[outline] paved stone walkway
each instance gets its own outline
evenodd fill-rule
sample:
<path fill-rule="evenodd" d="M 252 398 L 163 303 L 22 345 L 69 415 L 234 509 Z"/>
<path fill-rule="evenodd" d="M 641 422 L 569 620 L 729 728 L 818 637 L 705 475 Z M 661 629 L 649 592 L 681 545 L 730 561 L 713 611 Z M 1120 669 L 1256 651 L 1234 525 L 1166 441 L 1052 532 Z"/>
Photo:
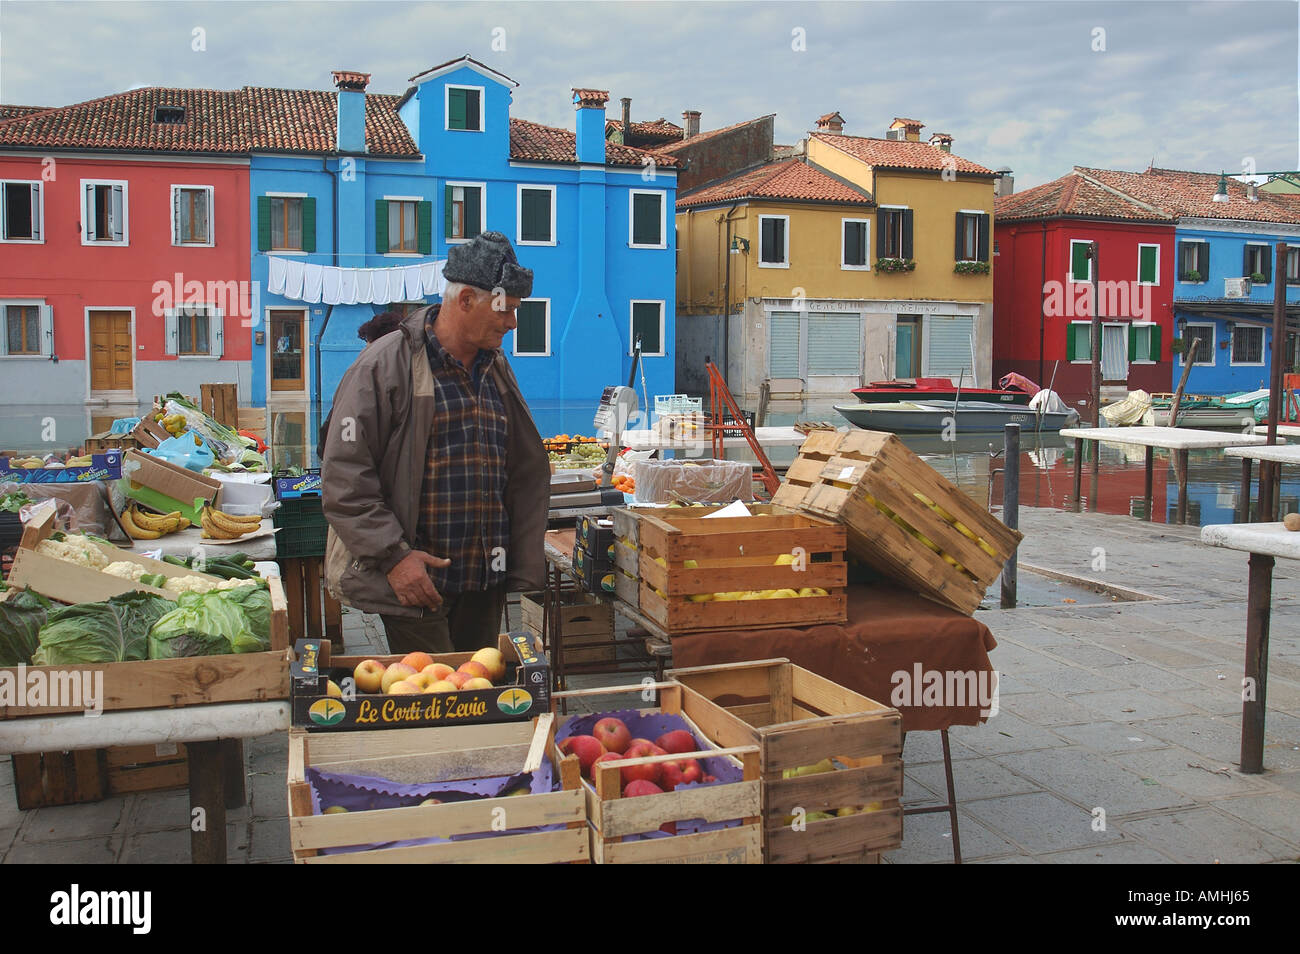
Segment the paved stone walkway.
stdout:
<path fill-rule="evenodd" d="M 1300 860 L 1300 565 L 1279 560 L 1275 574 L 1264 775 L 1246 776 L 1237 771 L 1245 626 L 1246 554 L 1202 546 L 1197 529 L 1145 524 L 1128 517 L 1024 509 L 1021 562 L 1150 594 L 1150 600 L 981 612 L 1000 643 L 991 658 L 1001 674 L 1001 711 L 983 726 L 953 728 L 951 735 L 963 857 L 968 862 L 1013 863 L 1283 862 Z M 0 855 L 4 862 L 188 862 L 188 799 L 183 791 L 110 798 L 96 804 L 17 811 L 9 766 L 0 766 Z M 246 743 L 249 805 L 229 814 L 229 861 L 261 863 L 289 861 L 285 789 L 286 737 L 270 736 Z M 938 733 L 912 733 L 904 746 L 906 804 L 938 804 L 945 789 Z M 884 858 L 889 863 L 950 863 L 952 840 L 947 813 L 908 816 L 903 847 Z M 380 651 L 383 645 L 371 619 L 350 612 L 344 619 L 348 652 Z M 610 677 L 574 679 L 575 687 L 599 685 Z"/>

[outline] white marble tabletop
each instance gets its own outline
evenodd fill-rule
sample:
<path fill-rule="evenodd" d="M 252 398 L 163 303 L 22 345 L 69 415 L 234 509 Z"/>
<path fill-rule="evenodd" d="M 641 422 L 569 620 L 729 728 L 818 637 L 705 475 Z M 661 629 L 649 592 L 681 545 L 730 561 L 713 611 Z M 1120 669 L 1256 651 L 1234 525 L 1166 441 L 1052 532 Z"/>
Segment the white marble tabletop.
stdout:
<path fill-rule="evenodd" d="M 1250 435 L 1229 431 L 1204 430 L 1173 427 L 1140 426 L 1136 427 L 1097 428 L 1069 428 L 1060 430 L 1061 437 L 1099 441 L 1103 443 L 1122 444 L 1157 447 L 1172 450 L 1218 448 L 1264 444 L 1268 439 L 1261 435 Z"/>
<path fill-rule="evenodd" d="M 621 436 L 622 445 L 633 450 L 672 450 L 709 448 L 712 444 L 707 432 L 701 429 L 701 439 L 665 438 L 651 430 L 631 430 L 623 432 Z M 792 427 L 757 427 L 754 433 L 760 446 L 801 446 L 806 436 Z M 744 437 L 724 437 L 724 447 L 747 447 L 748 443 Z"/>
<path fill-rule="evenodd" d="M 1300 437 L 1300 424 L 1289 424 L 1279 423 L 1276 428 L 1276 432 L 1279 436 L 1294 437 Z M 1255 425 L 1255 434 L 1267 435 L 1267 423 Z"/>
<path fill-rule="evenodd" d="M 1295 464 L 1300 464 L 1300 445 L 1264 445 L 1260 446 L 1240 447 L 1234 446 L 1225 450 L 1225 455 L 1241 458 L 1247 458 L 1256 460 Z"/>
<path fill-rule="evenodd" d="M 1270 523 L 1226 524 L 1205 525 L 1202 529 L 1202 542 L 1213 546 L 1292 559 L 1300 559 L 1300 531 L 1287 531 L 1281 522 Z"/>

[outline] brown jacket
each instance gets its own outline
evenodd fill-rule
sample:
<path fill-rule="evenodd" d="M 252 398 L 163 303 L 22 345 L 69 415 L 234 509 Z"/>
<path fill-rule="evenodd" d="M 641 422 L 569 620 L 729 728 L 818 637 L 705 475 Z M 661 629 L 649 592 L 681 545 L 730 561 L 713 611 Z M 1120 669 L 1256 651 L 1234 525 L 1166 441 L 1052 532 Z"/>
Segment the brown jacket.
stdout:
<path fill-rule="evenodd" d="M 399 604 L 386 575 L 412 548 L 416 539 L 420 494 L 436 402 L 436 388 L 425 350 L 425 320 L 436 316 L 438 305 L 408 315 L 397 334 L 389 334 L 365 348 L 340 381 L 330 415 L 322 471 L 323 510 L 330 527 L 326 546 L 325 573 L 328 590 L 344 603 L 366 612 L 412 617 L 423 615 L 424 609 Z M 549 507 L 549 464 L 539 434 L 503 353 L 498 349 L 490 366 L 505 405 L 508 422 L 506 506 L 510 523 L 506 585 L 510 591 L 542 588 L 545 581 L 544 537 Z"/>

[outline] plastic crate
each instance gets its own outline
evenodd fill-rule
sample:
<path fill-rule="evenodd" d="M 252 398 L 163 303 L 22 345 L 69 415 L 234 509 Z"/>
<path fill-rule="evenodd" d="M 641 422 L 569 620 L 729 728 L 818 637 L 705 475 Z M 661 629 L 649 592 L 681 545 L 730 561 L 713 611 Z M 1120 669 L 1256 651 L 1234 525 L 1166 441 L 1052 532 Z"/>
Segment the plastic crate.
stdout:
<path fill-rule="evenodd" d="M 273 490 L 277 500 L 295 499 L 306 496 L 319 496 L 321 492 L 321 472 L 319 468 L 306 469 L 301 475 L 292 475 L 285 471 L 276 471 L 273 477 Z"/>
<path fill-rule="evenodd" d="M 655 400 L 655 413 L 657 417 L 666 415 L 695 414 L 702 412 L 702 398 L 694 397 L 682 394 L 675 394 L 671 395 L 656 395 Z"/>
<path fill-rule="evenodd" d="M 283 499 L 273 514 L 273 524 L 279 531 L 275 534 L 277 559 L 324 556 L 328 525 L 323 515 L 321 498 L 317 496 Z"/>

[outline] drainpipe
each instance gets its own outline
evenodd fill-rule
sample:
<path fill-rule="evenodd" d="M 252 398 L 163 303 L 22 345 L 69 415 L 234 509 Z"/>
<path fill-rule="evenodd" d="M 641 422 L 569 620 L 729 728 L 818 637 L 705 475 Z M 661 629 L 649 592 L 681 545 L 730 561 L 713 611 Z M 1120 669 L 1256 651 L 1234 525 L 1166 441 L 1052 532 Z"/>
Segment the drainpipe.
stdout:
<path fill-rule="evenodd" d="M 727 380 L 729 372 L 730 305 L 731 267 L 730 263 L 731 229 L 732 216 L 739 203 L 734 203 L 724 217 L 725 229 L 725 238 L 723 252 L 724 259 L 726 266 L 724 281 L 724 331 L 723 354 L 723 379 Z M 728 380 L 728 388 L 732 384 Z"/>
<path fill-rule="evenodd" d="M 314 373 L 313 384 L 313 434 L 319 434 L 322 418 L 322 392 L 321 377 L 322 371 L 321 342 L 332 314 L 333 307 L 332 303 L 327 308 L 324 318 L 313 337 L 314 346 L 313 351 Z M 339 233 L 338 210 L 339 199 L 337 174 L 328 168 L 328 157 L 322 156 L 322 171 L 331 178 L 332 217 L 332 259 L 335 266 L 339 266 Z"/>
<path fill-rule="evenodd" d="M 1045 295 L 1046 241 L 1046 220 L 1042 224 L 1042 244 L 1040 260 L 1040 340 L 1038 368 L 1036 382 L 1044 381 L 1045 320 L 1043 295 Z"/>

